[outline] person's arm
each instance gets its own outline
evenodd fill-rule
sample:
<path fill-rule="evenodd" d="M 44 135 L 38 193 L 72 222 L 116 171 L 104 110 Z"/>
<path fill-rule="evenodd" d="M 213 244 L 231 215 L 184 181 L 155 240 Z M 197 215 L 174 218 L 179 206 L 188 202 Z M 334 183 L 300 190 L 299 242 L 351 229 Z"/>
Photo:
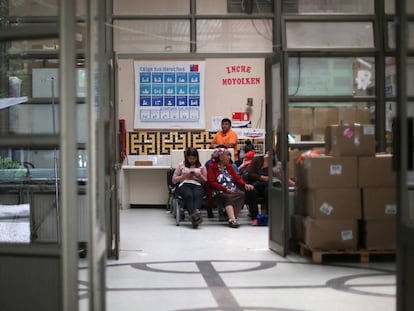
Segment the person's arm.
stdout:
<path fill-rule="evenodd" d="M 199 172 L 195 175 L 198 181 L 199 181 L 203 184 L 205 184 L 207 181 L 207 170 L 205 166 L 201 166 L 198 170 Z"/>
<path fill-rule="evenodd" d="M 232 176 L 234 182 L 240 186 L 242 186 L 245 190 L 250 191 L 254 189 L 254 186 L 244 181 L 239 174 L 237 174 L 235 170 L 231 164 L 228 167 L 229 172 Z"/>
<path fill-rule="evenodd" d="M 185 168 L 184 163 L 185 162 L 180 162 L 177 166 L 174 172 L 172 180 L 174 184 L 180 183 L 187 179 L 192 179 L 192 175 L 189 173 L 185 173 L 183 172 L 183 168 Z"/>
<path fill-rule="evenodd" d="M 217 140 L 219 133 L 220 132 L 216 132 L 216 133 L 209 147 L 210 149 L 214 149 L 217 148 L 218 144 L 218 140 Z"/>
<path fill-rule="evenodd" d="M 261 177 L 260 170 L 261 172 L 261 167 L 263 164 L 264 163 L 260 160 L 263 158 L 259 157 L 255 157 L 250 164 L 246 169 L 248 173 L 249 179 L 249 180 L 254 181 L 261 181 Z"/>
<path fill-rule="evenodd" d="M 207 171 L 207 182 L 210 188 L 213 189 L 220 191 L 226 192 L 227 190 L 228 189 L 217 182 L 217 167 L 215 166 L 211 163 L 208 170 Z"/>
<path fill-rule="evenodd" d="M 231 163 L 227 167 L 227 169 L 232 177 L 233 181 L 237 184 L 243 187 L 245 187 L 246 183 L 236 171 Z"/>
<path fill-rule="evenodd" d="M 180 162 L 175 169 L 174 172 L 172 179 L 173 184 L 176 184 L 182 181 L 181 172 L 182 174 L 182 162 Z"/>

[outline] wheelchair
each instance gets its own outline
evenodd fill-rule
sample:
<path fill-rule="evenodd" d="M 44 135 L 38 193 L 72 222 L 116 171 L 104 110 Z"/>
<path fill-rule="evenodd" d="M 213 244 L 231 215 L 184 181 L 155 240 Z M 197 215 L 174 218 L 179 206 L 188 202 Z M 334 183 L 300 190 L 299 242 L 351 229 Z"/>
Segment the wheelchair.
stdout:
<path fill-rule="evenodd" d="M 178 194 L 176 190 L 178 185 L 172 183 L 172 179 L 175 169 L 176 168 L 172 168 L 167 171 L 167 182 L 169 197 L 168 195 L 167 210 L 173 216 L 175 220 L 176 226 L 179 226 L 181 221 L 185 221 L 185 211 L 183 207 L 183 197 Z M 207 194 L 205 190 L 202 200 L 203 201 L 202 206 L 206 205 L 207 199 Z"/>

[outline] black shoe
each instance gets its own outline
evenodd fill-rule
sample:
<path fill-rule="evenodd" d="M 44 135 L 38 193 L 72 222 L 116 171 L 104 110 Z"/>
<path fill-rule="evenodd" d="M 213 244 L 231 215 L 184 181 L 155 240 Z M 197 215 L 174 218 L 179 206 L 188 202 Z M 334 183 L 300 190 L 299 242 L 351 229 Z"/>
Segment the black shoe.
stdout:
<path fill-rule="evenodd" d="M 240 224 L 235 220 L 231 220 L 227 221 L 229 222 L 229 227 L 234 228 L 239 228 L 240 226 Z"/>
<path fill-rule="evenodd" d="M 196 210 L 191 216 L 191 220 L 193 228 L 197 228 L 202 222 L 203 221 L 201 216 L 201 212 L 198 210 Z"/>
<path fill-rule="evenodd" d="M 214 218 L 214 213 L 210 210 L 207 211 L 208 218 Z"/>

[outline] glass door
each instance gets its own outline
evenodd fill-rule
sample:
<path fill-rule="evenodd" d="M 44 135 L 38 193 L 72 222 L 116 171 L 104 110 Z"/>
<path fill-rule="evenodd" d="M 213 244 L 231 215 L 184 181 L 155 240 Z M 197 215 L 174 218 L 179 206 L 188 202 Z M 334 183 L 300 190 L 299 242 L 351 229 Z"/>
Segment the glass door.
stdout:
<path fill-rule="evenodd" d="M 279 160 L 282 165 L 281 175 L 277 177 L 269 164 L 269 176 L 273 176 L 269 181 L 268 213 L 269 215 L 269 248 L 282 256 L 286 256 L 288 251 L 289 227 L 288 181 L 287 174 L 287 139 L 286 122 L 282 122 L 286 119 L 286 111 L 282 95 L 281 78 L 281 74 L 282 70 L 280 60 L 276 58 L 268 58 L 266 61 L 266 73 L 267 97 L 266 101 L 269 103 L 267 107 L 267 114 L 268 118 L 266 127 L 266 151 L 269 152 L 269 162 L 274 164 Z"/>

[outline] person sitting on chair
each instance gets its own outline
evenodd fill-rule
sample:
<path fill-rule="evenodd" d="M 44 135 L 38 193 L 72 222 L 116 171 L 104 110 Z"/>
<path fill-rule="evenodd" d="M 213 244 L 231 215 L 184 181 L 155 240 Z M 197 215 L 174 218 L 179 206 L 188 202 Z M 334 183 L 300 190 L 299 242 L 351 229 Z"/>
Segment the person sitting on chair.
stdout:
<path fill-rule="evenodd" d="M 239 186 L 250 192 L 255 188 L 251 185 L 246 183 L 236 172 L 233 166 L 230 162 L 231 154 L 226 148 L 217 148 L 214 154 L 214 159 L 209 166 L 207 176 L 209 186 L 212 190 L 213 196 L 217 198 L 224 203 L 226 213 L 229 218 L 228 222 L 231 228 L 237 228 L 240 226 L 237 219 L 239 213 L 244 204 L 245 196 L 245 192 L 237 187 Z"/>
<path fill-rule="evenodd" d="M 175 192 L 183 198 L 184 209 L 186 209 L 190 215 L 193 228 L 197 228 L 202 222 L 201 212 L 200 212 L 202 201 L 205 191 L 204 186 L 207 180 L 207 171 L 204 165 L 200 163 L 198 152 L 196 148 L 188 147 L 184 153 L 184 160 L 177 165 L 172 178 L 173 184 L 179 184 Z"/>
<path fill-rule="evenodd" d="M 207 197 L 209 205 L 207 210 L 209 219 L 210 218 L 214 218 L 213 208 L 216 206 L 218 211 L 218 215 L 219 221 L 225 221 L 228 219 L 225 211 L 222 202 L 218 201 L 215 202 L 213 196 L 211 188 L 208 183 L 207 185 Z M 210 159 L 206 161 L 205 166 L 207 170 L 210 164 L 217 156 L 216 151 L 213 151 Z M 230 155 L 230 162 L 235 170 L 237 174 L 240 174 L 239 168 L 237 167 L 236 163 L 233 162 Z M 226 145 L 218 145 L 216 149 L 222 148 L 227 149 Z"/>
<path fill-rule="evenodd" d="M 241 170 L 241 174 L 246 182 L 250 182 L 254 187 L 254 194 L 246 198 L 246 202 L 249 206 L 250 213 L 253 221 L 251 225 L 257 225 L 258 203 L 258 198 L 263 198 L 265 204 L 267 207 L 268 188 L 268 184 L 269 178 L 268 174 L 269 160 L 269 155 L 267 151 L 264 156 L 255 156 L 250 164 L 246 167 Z M 273 174 L 275 179 L 279 179 L 281 172 L 281 163 L 275 159 L 275 165 L 273 165 Z"/>

